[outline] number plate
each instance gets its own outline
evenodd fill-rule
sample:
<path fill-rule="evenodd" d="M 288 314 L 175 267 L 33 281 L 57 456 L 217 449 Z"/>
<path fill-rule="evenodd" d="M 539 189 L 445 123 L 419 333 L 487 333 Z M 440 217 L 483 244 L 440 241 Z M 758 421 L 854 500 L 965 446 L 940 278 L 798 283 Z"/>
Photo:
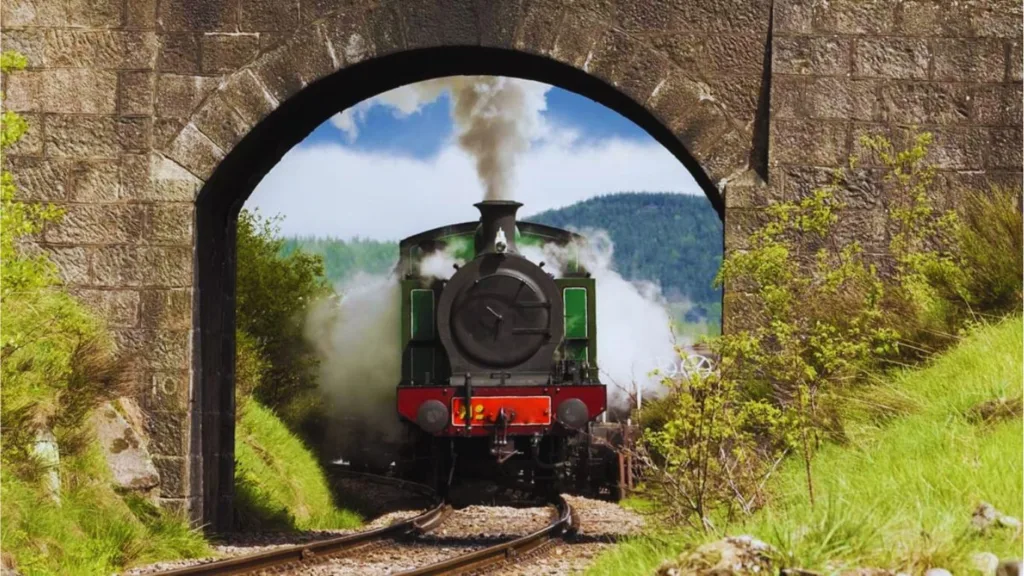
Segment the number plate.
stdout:
<path fill-rule="evenodd" d="M 547 396 L 479 396 L 471 399 L 472 424 L 476 426 L 494 425 L 500 409 L 504 407 L 506 414 L 512 417 L 508 426 L 551 425 L 551 398 Z M 465 426 L 466 420 L 465 399 L 460 397 L 453 397 L 452 402 L 452 426 Z"/>

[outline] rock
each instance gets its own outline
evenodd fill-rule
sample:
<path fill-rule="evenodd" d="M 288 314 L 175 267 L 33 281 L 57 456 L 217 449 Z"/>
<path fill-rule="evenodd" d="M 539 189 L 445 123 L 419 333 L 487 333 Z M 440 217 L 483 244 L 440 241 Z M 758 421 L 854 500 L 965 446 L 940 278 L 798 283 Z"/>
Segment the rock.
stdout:
<path fill-rule="evenodd" d="M 971 560 L 972 566 L 984 576 L 995 576 L 999 563 L 999 559 L 996 555 L 989 552 L 982 552 L 972 555 Z"/>
<path fill-rule="evenodd" d="M 55 437 L 50 430 L 44 428 L 37 432 L 33 453 L 43 468 L 46 492 L 50 499 L 59 505 L 61 485 L 59 472 L 60 466 L 59 448 Z"/>
<path fill-rule="evenodd" d="M 91 417 L 98 440 L 114 479 L 115 486 L 124 490 L 149 492 L 160 484 L 160 477 L 140 434 L 133 429 L 122 415 L 111 403 L 107 402 L 98 408 Z"/>
<path fill-rule="evenodd" d="M 1000 526 L 1015 529 L 1021 529 L 1021 521 L 1014 517 L 1007 515 L 1000 515 L 997 522 Z"/>
<path fill-rule="evenodd" d="M 972 524 L 976 529 L 984 531 L 995 523 L 1000 514 L 992 505 L 986 502 L 981 502 L 972 515 Z"/>
<path fill-rule="evenodd" d="M 931 568 L 924 573 L 924 576 L 952 576 L 951 572 L 945 569 L 941 568 Z"/>
<path fill-rule="evenodd" d="M 692 552 L 681 554 L 675 563 L 665 562 L 657 571 L 658 576 L 732 576 L 759 574 L 769 574 L 772 570 L 772 561 L 776 552 L 767 544 L 750 536 L 735 536 L 703 545 Z"/>
<path fill-rule="evenodd" d="M 996 571 L 996 576 L 1021 576 L 1022 567 L 1022 562 L 1019 560 L 1005 560 L 999 563 L 999 565 Z"/>
<path fill-rule="evenodd" d="M 1008 398 L 1002 397 L 984 402 L 972 408 L 968 415 L 971 420 L 977 422 L 993 422 L 1005 420 L 1020 416 L 1024 410 L 1024 399 L 1020 397 Z"/>

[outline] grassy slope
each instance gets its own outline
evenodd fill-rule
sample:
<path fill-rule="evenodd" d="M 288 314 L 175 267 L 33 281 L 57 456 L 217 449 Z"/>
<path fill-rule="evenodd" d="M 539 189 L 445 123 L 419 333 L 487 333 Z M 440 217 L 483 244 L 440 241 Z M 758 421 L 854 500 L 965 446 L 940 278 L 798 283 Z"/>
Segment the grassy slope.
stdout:
<path fill-rule="evenodd" d="M 62 500 L 60 506 L 48 498 L 41 485 L 15 477 L 4 470 L 0 472 L 0 501 L 2 505 L 2 546 L 4 554 L 12 557 L 20 573 L 26 576 L 47 575 L 107 575 L 122 568 L 182 557 L 198 557 L 208 555 L 210 551 L 201 534 L 189 529 L 186 522 L 167 513 L 162 513 L 151 504 L 138 498 L 122 498 L 111 488 L 109 472 L 98 448 L 93 447 L 83 454 L 61 459 Z"/>
<path fill-rule="evenodd" d="M 246 401 L 236 428 L 236 506 L 244 529 L 312 529 L 351 528 L 360 525 L 360 518 L 353 513 L 336 507 L 323 470 L 315 457 L 272 411 L 250 399 Z"/>
<path fill-rule="evenodd" d="M 1021 537 L 1000 529 L 980 537 L 969 529 L 972 510 L 983 500 L 1004 512 L 1021 518 L 1024 446 L 1020 416 L 999 423 L 977 424 L 968 416 L 972 407 L 992 398 L 1020 396 L 1024 332 L 1019 316 L 979 331 L 923 369 L 906 371 L 858 396 L 850 411 L 847 444 L 826 446 L 814 459 L 817 506 L 809 506 L 801 467 L 793 460 L 773 482 L 771 504 L 744 523 L 726 528 L 729 534 L 749 533 L 768 541 L 789 556 L 789 564 L 815 569 L 832 569 L 844 566 L 878 566 L 907 569 L 918 573 L 930 566 L 942 566 L 955 573 L 969 573 L 969 556 L 978 551 L 990 551 L 1002 557 L 1020 557 Z M 588 574 L 650 574 L 662 559 L 678 553 L 702 537 L 690 535 L 649 537 L 623 544 L 601 557 Z"/>

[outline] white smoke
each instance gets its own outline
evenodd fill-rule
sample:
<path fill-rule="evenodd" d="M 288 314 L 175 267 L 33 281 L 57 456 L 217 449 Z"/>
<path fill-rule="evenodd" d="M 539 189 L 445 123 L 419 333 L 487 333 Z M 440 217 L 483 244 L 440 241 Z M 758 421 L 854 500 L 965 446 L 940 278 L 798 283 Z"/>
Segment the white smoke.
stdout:
<path fill-rule="evenodd" d="M 328 435 L 338 456 L 345 456 L 382 442 L 395 442 L 400 439 L 402 428 L 395 409 L 397 385 L 401 375 L 401 364 L 399 300 L 399 282 L 394 276 L 374 276 L 360 272 L 337 289 L 339 296 L 320 300 L 311 306 L 305 322 L 305 337 L 316 349 L 320 360 L 319 384 L 329 403 L 331 428 Z"/>
<path fill-rule="evenodd" d="M 536 264 L 545 262 L 545 269 L 557 276 L 563 274 L 572 258 L 578 257 L 582 265 L 595 280 L 598 348 L 598 363 L 601 379 L 608 387 L 610 405 L 626 409 L 636 389 L 640 388 L 644 397 L 656 397 L 664 391 L 658 375 L 651 373 L 657 369 L 665 370 L 677 358 L 676 345 L 680 344 L 673 333 L 667 303 L 658 285 L 651 282 L 628 281 L 613 269 L 614 246 L 606 231 L 592 229 L 579 232 L 588 239 L 584 245 L 525 247 L 521 251 L 524 256 Z"/>
<path fill-rule="evenodd" d="M 455 265 L 461 266 L 464 263 L 462 259 L 457 259 L 451 254 L 449 250 L 436 250 L 423 258 L 419 264 L 419 272 L 421 276 L 430 279 L 435 279 L 446 280 L 450 279 L 456 270 Z"/>
<path fill-rule="evenodd" d="M 400 118 L 418 112 L 422 107 L 435 101 L 446 91 L 451 95 L 451 115 L 456 128 L 459 147 L 473 157 L 478 178 L 485 189 L 484 198 L 490 200 L 510 198 L 516 161 L 529 150 L 531 141 L 550 132 L 541 116 L 546 107 L 545 95 L 550 86 L 530 81 L 503 77 L 483 76 L 454 76 L 429 80 L 407 85 L 381 94 L 354 108 L 347 109 L 331 119 L 334 125 L 348 134 L 350 140 L 354 140 L 358 133 L 357 122 L 373 106 L 385 106 L 394 110 Z"/>

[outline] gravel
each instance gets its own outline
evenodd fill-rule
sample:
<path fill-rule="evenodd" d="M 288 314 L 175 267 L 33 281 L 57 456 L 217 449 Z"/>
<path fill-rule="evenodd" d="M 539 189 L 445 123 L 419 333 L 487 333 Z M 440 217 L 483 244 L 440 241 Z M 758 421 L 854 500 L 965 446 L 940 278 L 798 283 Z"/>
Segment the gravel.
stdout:
<path fill-rule="evenodd" d="M 517 498 L 482 492 L 473 498 L 464 498 L 437 529 L 429 533 L 398 542 L 377 543 L 339 558 L 334 558 L 296 573 L 305 576 L 336 576 L 354 574 L 373 576 L 389 575 L 437 562 L 523 536 L 545 527 L 553 518 L 554 508 L 535 502 L 517 502 Z M 375 520 L 356 530 L 325 530 L 296 533 L 244 533 L 226 536 L 214 546 L 218 558 L 165 562 L 127 571 L 126 576 L 137 576 L 202 563 L 225 557 L 255 553 L 381 527 L 423 513 L 426 503 L 422 497 L 411 496 L 408 490 L 385 485 L 375 485 L 363 479 L 345 479 L 338 482 L 342 497 L 355 504 L 361 513 Z M 641 532 L 644 525 L 642 517 L 613 503 L 565 495 L 579 521 L 575 534 L 554 542 L 546 551 L 517 564 L 497 569 L 491 573 L 531 576 L 577 573 L 585 569 L 597 555 L 621 537 Z M 472 499 L 488 504 L 465 504 Z"/>

